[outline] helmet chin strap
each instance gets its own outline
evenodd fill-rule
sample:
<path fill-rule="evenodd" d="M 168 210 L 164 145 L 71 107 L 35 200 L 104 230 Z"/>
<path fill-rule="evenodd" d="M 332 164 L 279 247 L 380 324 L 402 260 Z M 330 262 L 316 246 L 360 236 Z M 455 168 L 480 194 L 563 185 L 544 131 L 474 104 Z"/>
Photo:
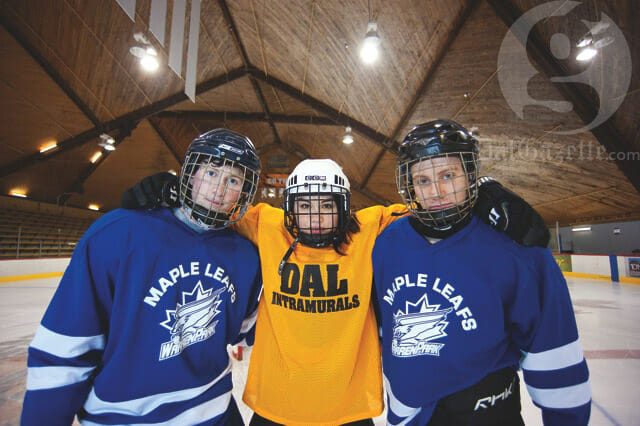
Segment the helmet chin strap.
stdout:
<path fill-rule="evenodd" d="M 314 248 L 322 248 L 330 246 L 336 238 L 335 231 L 331 232 L 331 234 L 320 238 L 315 238 L 309 234 L 301 231 L 299 231 L 297 239 L 299 240 L 299 242 L 306 246 Z"/>
<path fill-rule="evenodd" d="M 296 247 L 299 241 L 299 237 L 296 237 L 293 241 L 291 245 L 288 249 L 280 263 L 278 269 L 278 274 L 281 275 L 284 267 L 287 262 L 287 261 L 292 254 Z"/>
<path fill-rule="evenodd" d="M 185 205 L 183 208 L 188 217 L 189 217 L 197 224 L 202 227 L 206 229 L 217 221 L 227 221 L 230 216 L 222 213 L 217 213 L 215 217 L 211 217 L 208 215 L 209 211 L 204 207 L 198 204 L 194 204 L 193 208 Z"/>
<path fill-rule="evenodd" d="M 453 225 L 449 225 L 441 228 L 428 226 L 423 223 L 417 218 L 412 216 L 408 219 L 413 229 L 421 235 L 425 237 L 437 239 L 444 239 L 456 233 L 463 228 L 470 222 L 472 215 L 470 214 L 459 222 Z"/>

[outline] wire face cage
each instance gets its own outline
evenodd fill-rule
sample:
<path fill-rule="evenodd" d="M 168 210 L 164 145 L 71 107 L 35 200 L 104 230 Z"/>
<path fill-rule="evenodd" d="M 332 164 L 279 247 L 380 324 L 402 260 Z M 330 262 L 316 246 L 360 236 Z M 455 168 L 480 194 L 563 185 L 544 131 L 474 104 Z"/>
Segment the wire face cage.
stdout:
<path fill-rule="evenodd" d="M 345 232 L 346 223 L 350 213 L 350 193 L 344 186 L 322 183 L 307 183 L 289 186 L 284 192 L 285 202 L 285 226 L 294 238 L 298 238 L 304 245 L 315 247 L 325 247 L 331 244 L 337 237 Z"/>
<path fill-rule="evenodd" d="M 398 163 L 396 170 L 396 182 L 399 193 L 411 214 L 428 227 L 439 230 L 445 230 L 465 219 L 469 215 L 477 199 L 477 179 L 478 161 L 476 152 L 453 152 L 430 157 L 423 157 Z"/>
<path fill-rule="evenodd" d="M 218 156 L 208 153 L 192 152 L 187 155 L 181 171 L 179 195 L 181 204 L 188 212 L 193 220 L 206 229 L 215 230 L 224 228 L 238 221 L 253 202 L 258 186 L 259 172 L 223 156 Z"/>

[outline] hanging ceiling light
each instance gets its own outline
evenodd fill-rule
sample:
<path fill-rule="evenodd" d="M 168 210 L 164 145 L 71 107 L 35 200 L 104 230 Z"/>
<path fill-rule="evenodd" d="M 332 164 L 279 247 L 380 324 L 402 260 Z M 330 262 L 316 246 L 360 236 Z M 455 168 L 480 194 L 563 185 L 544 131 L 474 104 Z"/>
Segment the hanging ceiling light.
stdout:
<path fill-rule="evenodd" d="M 606 35 L 605 31 L 609 26 L 609 24 L 604 22 L 600 22 L 590 28 L 589 32 L 579 39 L 576 45 L 580 50 L 576 57 L 576 60 L 581 61 L 587 61 L 595 57 L 599 50 L 611 44 L 615 41 L 614 36 Z"/>
<path fill-rule="evenodd" d="M 141 33 L 134 34 L 134 39 L 142 45 L 136 45 L 130 48 L 129 50 L 131 54 L 140 59 L 141 66 L 145 71 L 152 72 L 159 68 L 159 64 L 157 51 L 152 47 L 148 39 Z"/>
<path fill-rule="evenodd" d="M 347 126 L 345 130 L 345 133 L 343 137 L 342 142 L 345 144 L 350 144 L 354 142 L 354 139 L 352 133 L 352 128 L 349 126 Z"/>
<path fill-rule="evenodd" d="M 360 57 L 363 62 L 367 65 L 375 63 L 379 57 L 379 53 L 381 41 L 377 31 L 377 23 L 373 22 L 369 22 L 367 27 L 367 31 L 363 42 L 360 51 Z"/>
<path fill-rule="evenodd" d="M 107 134 L 104 133 L 100 135 L 101 141 L 97 144 L 101 147 L 108 151 L 112 151 L 116 149 L 115 145 L 115 141 L 114 138 Z"/>
<path fill-rule="evenodd" d="M 595 57 L 598 51 L 596 49 L 589 47 L 585 47 L 580 51 L 576 57 L 576 60 L 581 61 L 587 61 Z"/>
<path fill-rule="evenodd" d="M 157 51 L 151 47 L 147 47 L 145 51 L 145 55 L 141 58 L 140 62 L 143 69 L 147 71 L 152 72 L 159 68 L 159 62 L 157 58 Z"/>

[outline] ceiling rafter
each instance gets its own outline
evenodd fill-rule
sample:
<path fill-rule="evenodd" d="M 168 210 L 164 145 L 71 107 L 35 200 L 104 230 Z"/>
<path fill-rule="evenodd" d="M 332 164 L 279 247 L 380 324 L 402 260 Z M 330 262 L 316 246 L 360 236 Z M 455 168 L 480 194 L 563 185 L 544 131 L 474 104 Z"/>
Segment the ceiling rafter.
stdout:
<path fill-rule="evenodd" d="M 182 110 L 172 110 L 160 112 L 154 116 L 157 118 L 186 118 L 194 120 L 226 120 L 237 121 L 264 122 L 268 120 L 265 114 L 261 112 L 223 111 L 204 111 Z M 324 125 L 339 126 L 335 121 L 323 116 L 302 115 L 272 114 L 271 119 L 277 123 L 301 124 L 318 125 Z"/>
<path fill-rule="evenodd" d="M 150 125 L 159 137 L 178 163 L 178 164 L 182 164 L 183 158 L 179 155 L 175 149 L 171 144 L 168 137 L 152 117 L 148 117 L 147 120 Z"/>
<path fill-rule="evenodd" d="M 445 43 L 440 50 L 437 57 L 427 72 L 421 84 L 415 94 L 389 138 L 384 143 L 383 148 L 377 156 L 372 166 L 361 184 L 363 189 L 367 185 L 370 179 L 385 153 L 389 150 L 396 150 L 399 145 L 396 140 L 402 130 L 406 125 L 409 119 L 413 114 L 418 103 L 431 83 L 436 72 L 444 58 L 450 49 L 465 23 L 480 2 L 479 0 L 473 0 L 467 6 L 455 27 L 450 33 Z"/>
<path fill-rule="evenodd" d="M 226 3 L 226 0 L 218 0 L 218 4 L 222 10 L 224 18 L 230 32 L 235 45 L 241 56 L 245 69 L 249 69 L 251 67 L 247 52 L 241 40 L 235 23 Z M 271 117 L 271 113 L 263 93 L 259 85 L 253 76 L 249 75 L 249 78 L 254 91 L 263 110 L 267 121 L 273 133 L 275 142 L 278 144 L 283 145 L 281 138 L 274 122 Z"/>
<path fill-rule="evenodd" d="M 70 150 L 83 145 L 96 138 L 101 134 L 123 128 L 143 119 L 158 113 L 187 99 L 187 95 L 183 92 L 180 92 L 135 110 L 109 121 L 98 125 L 93 128 L 60 142 L 54 151 L 43 154 L 39 152 L 29 154 L 15 161 L 0 167 L 0 178 L 16 172 L 32 165 L 38 162 L 45 161 Z M 246 70 L 239 68 L 201 83 L 196 86 L 196 94 L 201 94 L 242 77 L 246 75 Z"/>
<path fill-rule="evenodd" d="M 3 14 L 0 14 L 0 22 L 8 32 L 18 43 L 40 66 L 45 72 L 54 82 L 67 96 L 82 113 L 91 121 L 94 126 L 99 126 L 100 122 L 95 115 L 87 105 L 72 89 L 66 81 L 55 69 L 20 32 L 17 28 L 7 20 Z"/>
<path fill-rule="evenodd" d="M 102 155 L 95 163 L 91 163 L 87 166 L 86 166 L 73 183 L 68 186 L 64 193 L 59 196 L 59 203 L 64 204 L 73 193 L 77 193 L 81 194 L 84 193 L 84 184 L 87 180 L 99 167 L 113 151 L 110 151 L 103 148 L 101 151 Z M 132 131 L 136 128 L 138 123 L 137 122 L 130 125 L 122 127 L 114 139 L 114 148 L 115 148 L 131 135 Z"/>
<path fill-rule="evenodd" d="M 248 71 L 250 80 L 254 90 L 264 112 L 264 118 L 268 123 L 274 135 L 275 143 L 284 147 L 291 153 L 303 159 L 310 157 L 309 153 L 302 147 L 296 143 L 290 142 L 283 144 L 276 127 L 274 117 L 270 111 L 263 93 L 257 81 L 258 79 L 299 99 L 326 115 L 337 123 L 343 123 L 351 126 L 354 130 L 363 134 L 379 144 L 383 144 L 385 136 L 360 122 L 307 95 L 287 84 L 258 70 L 251 65 L 245 48 L 241 40 L 236 26 L 225 0 L 218 0 L 235 45 L 239 52 L 246 70 Z M 365 189 L 361 185 L 354 183 L 354 189 L 376 202 L 382 204 L 389 204 L 389 201 Z"/>
<path fill-rule="evenodd" d="M 352 127 L 353 130 L 367 137 L 379 145 L 384 146 L 384 142 L 388 137 L 363 123 L 308 95 L 303 93 L 298 89 L 273 76 L 269 76 L 255 67 L 251 67 L 247 70 L 249 74 L 311 107 L 335 121 L 338 124 Z"/>
<path fill-rule="evenodd" d="M 560 75 L 567 75 L 567 69 L 550 53 L 539 32 L 534 28 L 529 34 L 527 40 L 527 51 L 531 57 L 547 76 Z M 580 84 L 554 84 L 566 100 L 572 103 L 574 111 L 585 124 L 589 123 L 597 114 L 598 110 L 592 99 Z M 613 123 L 613 119 L 609 119 L 590 131 L 609 153 L 626 152 L 632 147 L 630 141 L 626 141 Z M 508 28 L 523 14 L 510 0 L 487 0 L 496 14 Z M 615 163 L 640 194 L 640 161 L 634 160 L 625 155 L 622 160 L 615 156 Z"/>

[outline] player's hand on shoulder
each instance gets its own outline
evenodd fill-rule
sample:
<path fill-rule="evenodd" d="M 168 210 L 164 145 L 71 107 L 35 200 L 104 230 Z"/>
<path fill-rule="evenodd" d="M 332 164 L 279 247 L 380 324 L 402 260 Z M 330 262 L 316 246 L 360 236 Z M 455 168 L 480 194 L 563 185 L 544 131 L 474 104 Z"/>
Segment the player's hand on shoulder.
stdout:
<path fill-rule="evenodd" d="M 168 172 L 162 172 L 146 177 L 124 192 L 122 198 L 121 207 L 127 209 L 154 209 L 162 206 L 175 207 L 179 205 L 178 192 L 178 178 L 174 175 Z"/>
<path fill-rule="evenodd" d="M 498 230 L 505 233 L 515 241 L 526 246 L 534 246 L 547 247 L 550 237 L 548 229 L 542 218 L 536 210 L 518 195 L 504 187 L 496 181 L 489 177 L 481 177 L 479 181 L 478 200 L 475 207 L 475 215 L 479 216 L 483 221 Z"/>

